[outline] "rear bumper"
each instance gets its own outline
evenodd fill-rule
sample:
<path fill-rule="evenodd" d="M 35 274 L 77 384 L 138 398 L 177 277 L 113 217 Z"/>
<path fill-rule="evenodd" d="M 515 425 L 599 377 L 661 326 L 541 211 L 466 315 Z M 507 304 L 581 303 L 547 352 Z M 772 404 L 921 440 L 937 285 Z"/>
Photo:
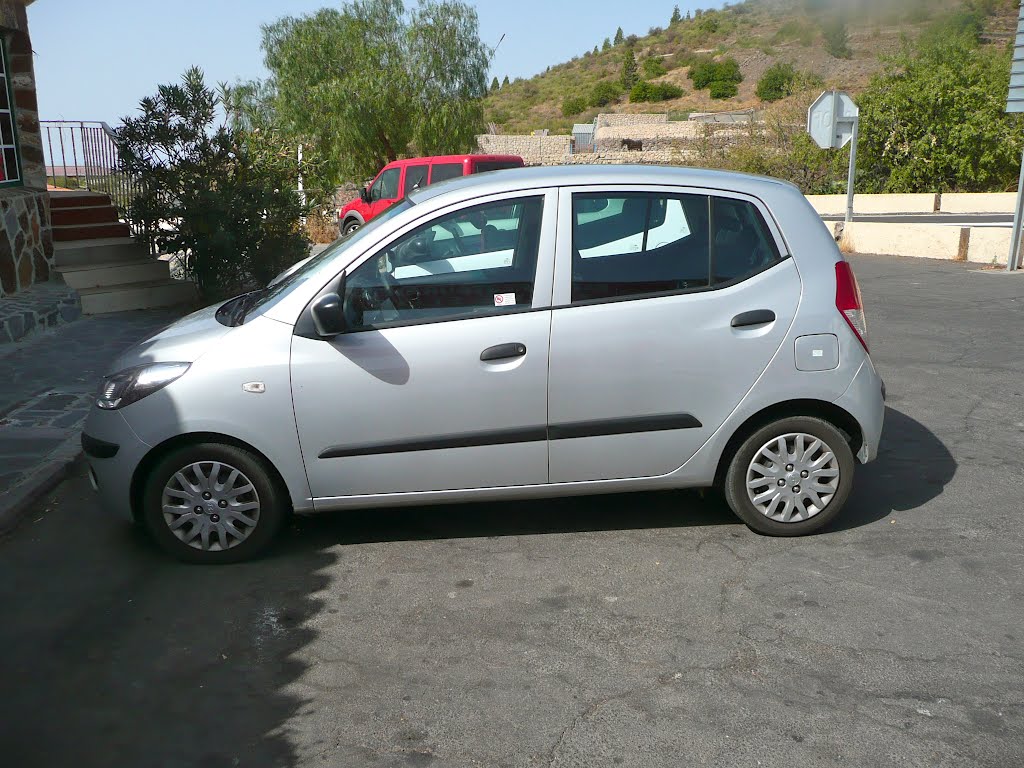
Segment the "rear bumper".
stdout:
<path fill-rule="evenodd" d="M 834 403 L 853 416 L 860 425 L 863 441 L 856 458 L 862 463 L 868 463 L 877 457 L 884 422 L 885 408 L 885 384 L 878 375 L 869 358 L 864 361 L 847 390 Z"/>

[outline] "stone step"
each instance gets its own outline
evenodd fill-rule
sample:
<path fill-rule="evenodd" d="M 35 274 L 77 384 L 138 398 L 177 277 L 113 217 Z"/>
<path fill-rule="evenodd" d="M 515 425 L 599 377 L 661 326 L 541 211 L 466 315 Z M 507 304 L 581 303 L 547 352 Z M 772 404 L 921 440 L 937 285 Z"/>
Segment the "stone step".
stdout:
<path fill-rule="evenodd" d="M 81 224 L 53 227 L 53 237 L 56 242 L 66 242 L 76 240 L 82 240 L 103 239 L 113 237 L 130 237 L 130 225 L 120 222 L 113 223 Z"/>
<path fill-rule="evenodd" d="M 149 259 L 146 247 L 129 237 L 118 237 L 78 241 L 56 242 L 54 246 L 55 263 L 58 268 L 78 265 L 111 263 L 112 262 Z"/>
<path fill-rule="evenodd" d="M 52 225 L 57 226 L 83 225 L 103 223 L 115 223 L 119 221 L 119 212 L 113 205 L 98 205 L 67 208 L 59 208 L 51 211 Z"/>
<path fill-rule="evenodd" d="M 164 280 L 170 276 L 167 262 L 154 259 L 146 258 L 127 261 L 118 261 L 59 267 L 57 270 L 67 285 L 77 290 L 107 286 L 117 286 L 138 283 L 145 283 Z"/>
<path fill-rule="evenodd" d="M 100 314 L 132 310 L 174 306 L 194 303 L 197 299 L 197 293 L 193 283 L 186 281 L 167 279 L 136 283 L 83 289 L 79 291 L 83 314 Z"/>
<path fill-rule="evenodd" d="M 51 191 L 49 194 L 51 211 L 58 209 L 100 206 L 108 206 L 112 204 L 110 196 L 106 194 L 83 191 Z"/>

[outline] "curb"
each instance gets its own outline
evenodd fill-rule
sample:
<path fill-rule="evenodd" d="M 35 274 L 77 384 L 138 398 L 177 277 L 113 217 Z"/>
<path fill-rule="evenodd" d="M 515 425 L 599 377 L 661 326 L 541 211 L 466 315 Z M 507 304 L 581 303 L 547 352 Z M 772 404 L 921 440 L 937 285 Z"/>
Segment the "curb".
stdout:
<path fill-rule="evenodd" d="M 52 490 L 67 477 L 71 468 L 83 457 L 78 431 L 74 435 L 68 438 L 55 449 L 40 467 L 20 483 L 0 495 L 0 535 L 5 535 L 13 531 L 24 517 L 43 496 Z"/>

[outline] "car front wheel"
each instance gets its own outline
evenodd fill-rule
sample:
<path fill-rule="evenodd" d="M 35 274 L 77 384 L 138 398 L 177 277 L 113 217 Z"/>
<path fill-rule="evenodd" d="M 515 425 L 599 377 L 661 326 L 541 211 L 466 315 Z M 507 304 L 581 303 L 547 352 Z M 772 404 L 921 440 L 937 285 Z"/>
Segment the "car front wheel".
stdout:
<path fill-rule="evenodd" d="M 359 222 L 354 220 L 350 220 L 345 222 L 342 228 L 342 234 L 345 236 L 352 234 L 360 228 Z"/>
<path fill-rule="evenodd" d="M 175 558 L 189 563 L 212 564 L 234 563 L 252 558 L 266 550 L 278 533 L 287 515 L 285 500 L 271 479 L 262 461 L 248 451 L 220 443 L 203 443 L 175 449 L 162 458 L 148 475 L 143 498 L 143 522 L 160 547 Z"/>
<path fill-rule="evenodd" d="M 830 423 L 816 417 L 794 417 L 779 420 L 762 427 L 744 441 L 735 454 L 727 471 L 723 490 L 729 506 L 751 529 L 762 534 L 778 536 L 806 535 L 822 529 L 839 514 L 852 488 L 855 460 L 846 436 Z"/>

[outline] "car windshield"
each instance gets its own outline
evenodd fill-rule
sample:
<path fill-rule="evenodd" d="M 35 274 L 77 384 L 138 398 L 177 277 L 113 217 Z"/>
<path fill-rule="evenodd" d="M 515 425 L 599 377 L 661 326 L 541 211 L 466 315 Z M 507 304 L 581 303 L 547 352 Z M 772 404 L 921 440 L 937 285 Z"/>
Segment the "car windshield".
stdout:
<path fill-rule="evenodd" d="M 278 283 L 257 291 L 246 308 L 245 314 L 251 315 L 254 310 L 269 304 L 315 274 L 319 269 L 333 260 L 341 253 L 371 233 L 380 226 L 412 206 L 411 202 L 406 198 L 395 203 L 369 222 L 352 233 L 338 238 L 322 252 L 312 257 L 298 269 Z"/>

